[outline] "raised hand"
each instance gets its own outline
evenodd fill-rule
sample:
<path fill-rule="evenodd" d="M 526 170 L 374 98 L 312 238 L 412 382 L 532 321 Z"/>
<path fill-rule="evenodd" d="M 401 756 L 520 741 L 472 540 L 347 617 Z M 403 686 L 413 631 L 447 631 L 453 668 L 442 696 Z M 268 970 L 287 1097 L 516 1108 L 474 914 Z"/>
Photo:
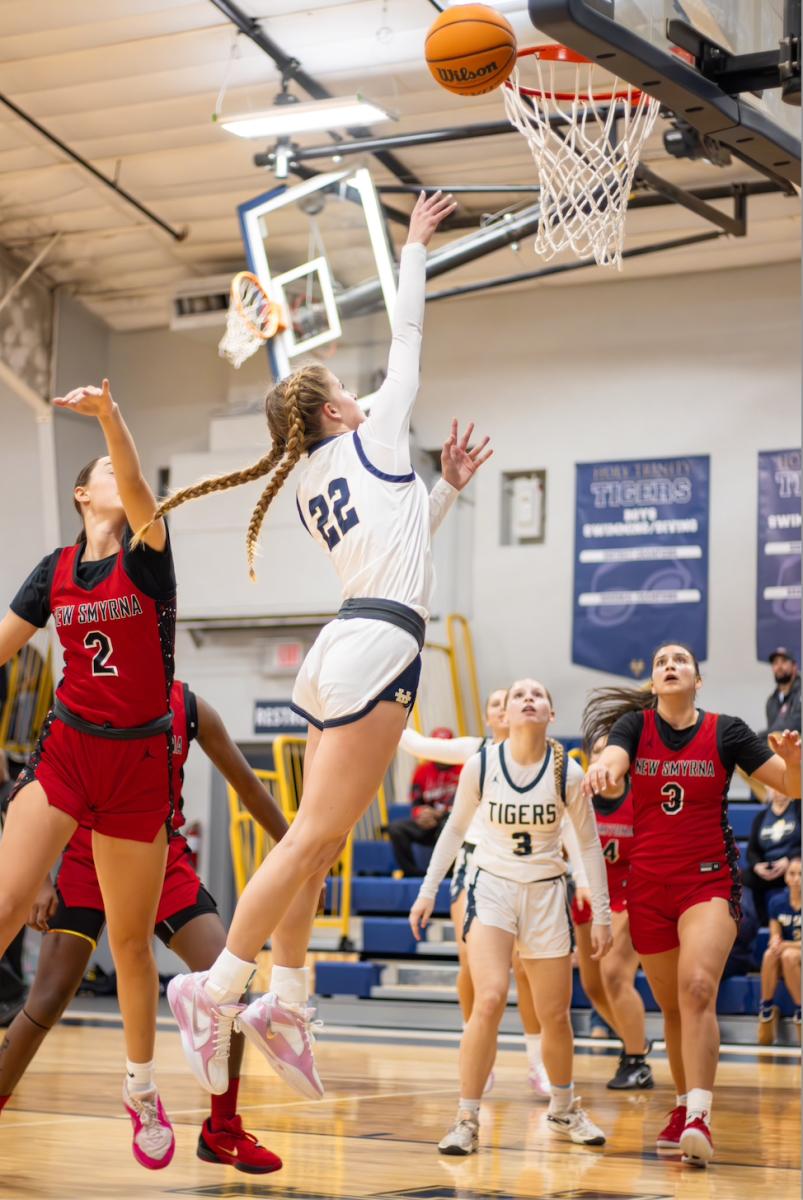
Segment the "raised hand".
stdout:
<path fill-rule="evenodd" d="M 452 422 L 451 433 L 443 447 L 441 456 L 442 474 L 445 481 L 459 491 L 466 487 L 478 470 L 492 455 L 493 450 L 484 451 L 490 440 L 487 436 L 476 446 L 469 451 L 468 446 L 474 427 L 473 423 L 469 424 L 463 436 L 458 438 L 458 422 L 456 418 Z"/>
<path fill-rule="evenodd" d="M 54 398 L 52 402 L 54 406 L 71 410 L 87 416 L 102 418 L 111 416 L 114 411 L 114 403 L 110 390 L 108 379 L 104 379 L 101 388 L 87 386 L 74 389 L 64 397 Z"/>
<path fill-rule="evenodd" d="M 774 752 L 787 762 L 793 765 L 801 764 L 801 734 L 795 731 L 785 730 L 781 733 L 775 732 L 769 734 L 769 741 Z"/>
<path fill-rule="evenodd" d="M 582 782 L 581 788 L 583 795 L 590 799 L 605 792 L 609 788 L 613 788 L 617 782 L 610 769 L 603 762 L 597 762 L 590 767 Z"/>
<path fill-rule="evenodd" d="M 445 196 L 439 191 L 429 197 L 422 191 L 419 196 L 411 216 L 407 241 L 407 245 L 416 243 L 428 245 L 435 230 L 441 221 L 453 213 L 458 206 L 451 195 Z"/>

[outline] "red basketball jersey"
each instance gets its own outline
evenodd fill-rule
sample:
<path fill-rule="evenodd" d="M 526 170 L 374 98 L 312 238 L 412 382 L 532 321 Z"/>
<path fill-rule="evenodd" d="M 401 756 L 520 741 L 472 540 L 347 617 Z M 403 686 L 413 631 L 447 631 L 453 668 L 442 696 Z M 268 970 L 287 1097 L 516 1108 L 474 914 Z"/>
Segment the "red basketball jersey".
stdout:
<path fill-rule="evenodd" d="M 606 862 L 609 888 L 611 894 L 620 889 L 630 869 L 631 850 L 634 834 L 634 826 L 635 812 L 632 787 L 628 784 L 628 790 L 616 810 L 606 815 L 595 811 L 600 841 Z"/>
<path fill-rule="evenodd" d="M 698 732 L 684 749 L 674 752 L 664 744 L 659 735 L 653 710 L 646 710 L 636 758 L 632 765 L 632 792 L 635 810 L 634 837 L 631 848 L 631 864 L 641 874 L 667 882 L 676 883 L 729 873 L 736 863 L 737 851 L 727 817 L 727 797 L 730 775 L 722 763 L 717 748 L 717 714 L 706 712 Z"/>
<path fill-rule="evenodd" d="M 95 907 L 97 900 L 97 887 L 92 845 L 92 829 L 80 825 L 71 838 L 65 852 L 58 884 L 69 907 Z M 182 804 L 183 766 L 189 752 L 189 741 L 185 697 L 185 684 L 175 680 L 171 691 L 170 704 L 174 714 L 173 727 L 173 788 L 175 809 L 172 822 L 173 832 L 184 822 Z M 87 893 L 82 892 L 82 880 L 89 880 Z"/>
<path fill-rule="evenodd" d="M 54 574 L 50 600 L 51 610 L 64 652 L 65 670 L 58 692 L 63 704 L 83 719 L 95 724 L 123 728 L 143 726 L 165 715 L 174 671 L 175 601 L 156 602 L 135 586 L 124 569 L 122 548 L 110 575 L 88 591 L 75 576 L 81 545 L 62 549 Z"/>

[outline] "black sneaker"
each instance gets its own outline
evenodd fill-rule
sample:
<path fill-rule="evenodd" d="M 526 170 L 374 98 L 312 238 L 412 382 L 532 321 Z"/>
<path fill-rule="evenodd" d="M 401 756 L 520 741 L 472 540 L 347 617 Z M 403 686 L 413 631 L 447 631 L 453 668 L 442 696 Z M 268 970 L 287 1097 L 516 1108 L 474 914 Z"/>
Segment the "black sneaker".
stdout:
<path fill-rule="evenodd" d="M 609 1090 L 647 1090 L 654 1088 L 654 1081 L 651 1068 L 645 1060 L 645 1055 L 629 1055 L 622 1053 L 616 1074 L 606 1085 Z"/>

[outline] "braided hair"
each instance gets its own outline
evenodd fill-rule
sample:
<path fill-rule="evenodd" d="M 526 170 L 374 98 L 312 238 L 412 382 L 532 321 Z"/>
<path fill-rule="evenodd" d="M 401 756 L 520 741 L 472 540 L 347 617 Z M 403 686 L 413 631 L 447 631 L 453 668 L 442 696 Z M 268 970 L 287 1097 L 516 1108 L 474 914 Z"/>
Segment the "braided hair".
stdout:
<path fill-rule="evenodd" d="M 132 546 L 140 544 L 154 523 L 186 501 L 251 482 L 277 469 L 263 492 L 252 515 L 247 532 L 246 548 L 250 579 L 255 582 L 254 560 L 260 531 L 268 508 L 290 473 L 305 451 L 323 438 L 324 432 L 321 414 L 324 405 L 331 400 L 331 375 L 323 365 L 314 364 L 303 368 L 278 383 L 268 392 L 266 400 L 266 416 L 272 439 L 271 451 L 251 467 L 225 475 L 209 478 L 175 493 L 160 504 L 150 522 L 136 532 Z"/>

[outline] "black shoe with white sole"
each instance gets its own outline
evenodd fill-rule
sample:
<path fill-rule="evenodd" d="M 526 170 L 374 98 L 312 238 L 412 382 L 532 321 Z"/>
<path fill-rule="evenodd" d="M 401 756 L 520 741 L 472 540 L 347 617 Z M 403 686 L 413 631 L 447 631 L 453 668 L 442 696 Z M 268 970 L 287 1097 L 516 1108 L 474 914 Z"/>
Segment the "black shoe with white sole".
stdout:
<path fill-rule="evenodd" d="M 654 1088 L 654 1081 L 651 1068 L 645 1060 L 645 1055 L 628 1055 L 623 1053 L 620 1058 L 619 1065 L 615 1075 L 606 1085 L 609 1090 L 648 1090 Z"/>

